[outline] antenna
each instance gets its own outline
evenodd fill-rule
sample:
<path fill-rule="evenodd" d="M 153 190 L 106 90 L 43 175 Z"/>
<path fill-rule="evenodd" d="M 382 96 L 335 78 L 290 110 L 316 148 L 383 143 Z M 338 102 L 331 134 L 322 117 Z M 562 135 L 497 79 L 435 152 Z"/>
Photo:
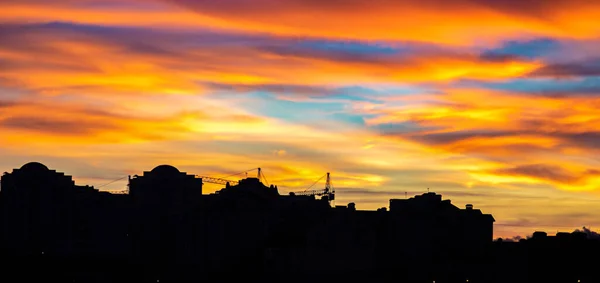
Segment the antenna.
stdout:
<path fill-rule="evenodd" d="M 405 192 L 405 199 L 407 199 L 407 192 Z"/>
<path fill-rule="evenodd" d="M 261 168 L 259 167 L 260 168 L 256 168 L 258 169 L 257 177 L 260 181 L 261 175 Z"/>

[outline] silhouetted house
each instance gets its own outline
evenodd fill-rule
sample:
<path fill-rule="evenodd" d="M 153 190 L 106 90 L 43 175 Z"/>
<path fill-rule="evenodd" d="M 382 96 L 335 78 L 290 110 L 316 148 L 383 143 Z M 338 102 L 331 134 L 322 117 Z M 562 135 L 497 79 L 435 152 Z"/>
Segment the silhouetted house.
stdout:
<path fill-rule="evenodd" d="M 329 207 L 328 203 L 309 196 L 280 195 L 275 185 L 266 186 L 257 178 L 246 178 L 237 183 L 228 185 L 214 194 L 204 196 L 201 208 L 204 225 L 202 229 L 206 231 L 214 231 L 203 236 L 207 244 L 205 255 L 210 255 L 205 260 L 206 264 L 214 268 L 235 266 L 238 270 L 255 270 L 259 268 L 267 268 L 272 271 L 298 267 L 300 265 L 293 266 L 293 263 L 307 259 L 298 252 L 307 248 L 307 234 L 310 228 L 321 218 L 326 217 Z M 277 257 L 276 261 L 268 261 L 273 256 Z M 261 258 L 263 262 L 257 262 L 256 258 Z"/>
<path fill-rule="evenodd" d="M 465 209 L 461 209 L 453 205 L 450 200 L 442 200 L 442 196 L 432 192 L 406 199 L 390 199 L 390 229 L 388 241 L 390 250 L 397 254 L 397 258 L 410 258 L 412 264 L 441 263 L 451 261 L 474 261 L 490 248 L 493 238 L 493 226 L 494 218 L 488 214 L 483 214 L 479 209 L 473 209 L 472 205 L 467 205 Z"/>
<path fill-rule="evenodd" d="M 313 196 L 309 196 L 281 195 L 273 204 L 273 211 L 269 217 L 268 238 L 267 247 L 276 253 L 277 259 L 274 266 L 269 267 L 275 271 L 282 272 L 303 272 L 323 268 L 327 267 L 318 264 L 323 254 L 319 252 L 325 250 L 331 251 L 333 247 L 331 241 L 328 241 L 325 233 L 329 230 L 323 228 L 332 216 L 332 211 L 328 201 L 324 199 L 317 199 Z"/>
<path fill-rule="evenodd" d="M 214 193 L 223 196 L 234 196 L 234 198 L 242 200 L 246 198 L 256 199 L 257 198 L 274 200 L 280 196 L 276 187 L 272 185 L 268 186 L 264 185 L 258 178 L 246 178 L 241 180 L 236 184 L 228 184 L 224 189 L 220 190 Z"/>
<path fill-rule="evenodd" d="M 494 250 L 495 262 L 499 264 L 509 262 L 514 264 L 497 276 L 501 279 L 511 279 L 507 281 L 516 281 L 512 278 L 518 278 L 520 282 L 579 282 L 598 282 L 597 267 L 593 255 L 600 253 L 600 241 L 588 239 L 586 233 L 576 232 L 571 233 L 559 232 L 554 235 L 549 235 L 545 232 L 537 231 L 529 239 L 522 239 L 518 242 L 496 242 Z"/>
<path fill-rule="evenodd" d="M 388 218 L 385 211 L 374 211 L 358 210 L 353 202 L 345 206 L 339 205 L 318 217 L 312 220 L 317 224 L 310 229 L 310 243 L 307 250 L 310 254 L 310 260 L 306 260 L 303 264 L 304 270 L 310 270 L 316 273 L 325 272 L 359 272 L 373 270 L 378 263 L 376 259 L 380 256 L 380 250 L 383 246 L 382 238 L 387 230 Z"/>
<path fill-rule="evenodd" d="M 202 180 L 193 175 L 187 174 L 170 165 L 161 165 L 148 172 L 144 172 L 142 176 L 135 176 L 129 180 L 129 195 L 131 199 L 132 213 L 131 234 L 134 254 L 142 261 L 152 261 L 177 262 L 191 257 L 194 248 L 188 245 L 193 244 L 191 231 L 192 225 L 191 213 L 199 202 L 202 195 Z"/>
<path fill-rule="evenodd" d="M 460 210 L 459 223 L 460 224 L 457 228 L 462 232 L 462 247 L 469 250 L 468 253 L 473 254 L 488 249 L 493 239 L 493 224 L 495 220 L 491 214 L 483 214 L 480 209 L 474 209 L 472 204 L 467 204 L 465 209 Z"/>
<path fill-rule="evenodd" d="M 130 237 L 129 232 L 131 220 L 131 204 L 130 197 L 125 194 L 113 194 L 106 192 L 96 192 L 93 194 L 87 194 L 78 198 L 78 213 L 77 217 L 78 221 L 78 243 L 80 252 L 84 255 L 88 256 L 106 258 L 121 258 L 129 255 L 132 238 Z"/>
<path fill-rule="evenodd" d="M 0 184 L 0 254 L 4 254 L 5 245 L 4 236 L 4 215 L 3 217 L 4 211 L 4 205 L 1 185 L 1 181 Z M 7 174 L 6 171 L 5 174 Z"/>
<path fill-rule="evenodd" d="M 24 165 L 19 169 L 15 169 L 10 173 L 2 176 L 2 182 L 3 234 L 3 244 L 5 249 L 20 255 L 34 254 L 63 255 L 71 255 L 76 253 L 79 233 L 78 228 L 78 196 L 92 194 L 96 192 L 91 186 L 76 186 L 71 177 L 49 169 L 43 164 L 33 162 Z"/>

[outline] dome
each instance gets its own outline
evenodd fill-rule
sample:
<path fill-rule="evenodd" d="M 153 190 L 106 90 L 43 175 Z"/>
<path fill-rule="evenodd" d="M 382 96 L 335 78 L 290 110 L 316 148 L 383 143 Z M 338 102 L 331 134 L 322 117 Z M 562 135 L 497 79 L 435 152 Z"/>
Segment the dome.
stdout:
<path fill-rule="evenodd" d="M 180 173 L 180 171 L 176 168 L 170 165 L 162 165 L 155 167 L 151 172 L 155 174 L 166 175 L 175 175 Z"/>
<path fill-rule="evenodd" d="M 19 169 L 28 171 L 37 172 L 48 171 L 49 169 L 48 167 L 38 162 L 31 162 L 22 166 L 22 167 Z"/>

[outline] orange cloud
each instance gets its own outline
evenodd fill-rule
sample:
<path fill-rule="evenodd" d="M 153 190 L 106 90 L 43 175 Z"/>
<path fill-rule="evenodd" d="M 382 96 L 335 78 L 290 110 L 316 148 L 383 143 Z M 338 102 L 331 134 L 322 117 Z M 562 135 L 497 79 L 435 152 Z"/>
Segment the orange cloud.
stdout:
<path fill-rule="evenodd" d="M 476 157 L 482 160 L 492 161 L 493 166 L 486 168 L 473 168 L 467 171 L 477 180 L 494 184 L 512 183 L 552 184 L 567 190 L 597 190 L 600 186 L 594 160 L 588 157 L 590 153 L 599 151 L 597 145 L 592 142 L 598 135 L 595 126 L 600 119 L 596 109 L 600 99 L 592 96 L 548 97 L 475 89 L 454 89 L 439 98 L 437 102 L 414 105 L 408 104 L 398 108 L 386 107 L 379 109 L 375 106 L 363 110 L 377 115 L 366 122 L 373 126 L 384 123 L 415 123 L 422 129 L 409 132 L 395 134 L 391 131 L 390 135 L 423 144 L 440 151 Z M 565 108 L 565 104 L 573 106 Z"/>
<path fill-rule="evenodd" d="M 597 36 L 598 30 L 593 20 L 597 18 L 600 10 L 597 3 L 590 1 L 554 1 L 550 4 L 542 1 L 515 2 L 479 1 L 458 0 L 441 2 L 437 1 L 379 1 L 367 5 L 358 1 L 347 1 L 335 4 L 324 4 L 318 1 L 287 1 L 279 3 L 271 1 L 197 1 L 177 0 L 141 2 L 129 0 L 125 2 L 133 6 L 114 9 L 85 8 L 85 4 L 76 6 L 71 2 L 54 3 L 50 6 L 34 2 L 28 3 L 9 1 L 2 4 L 0 16 L 4 21 L 36 21 L 40 22 L 57 21 L 104 25 L 149 26 L 164 28 L 193 28 L 204 27 L 253 32 L 267 32 L 272 34 L 310 37 L 377 40 L 411 40 L 454 44 L 494 42 L 501 38 L 529 35 L 588 38 Z M 161 9 L 143 9 L 145 4 L 162 4 Z"/>
<path fill-rule="evenodd" d="M 203 2 L 183 0 L 170 0 L 166 2 L 176 3 L 194 10 L 202 17 L 212 17 L 230 21 L 229 27 L 250 31 L 257 29 L 277 34 L 287 34 L 331 38 L 344 38 L 378 40 L 410 40 L 454 44 L 496 42 L 498 39 L 523 35 L 530 35 L 589 38 L 597 36 L 598 29 L 591 20 L 600 16 L 600 5 L 591 1 L 554 1 L 550 4 L 543 1 L 528 1 L 526 5 L 521 1 L 491 1 L 479 0 L 427 1 L 379 1 L 367 4 L 360 1 L 348 1 L 329 3 L 314 1 L 246 1 L 240 0 Z"/>
<path fill-rule="evenodd" d="M 34 145 L 42 143 L 49 144 L 86 144 L 113 143 L 117 144 L 164 140 L 181 139 L 205 128 L 197 126 L 203 123 L 218 123 L 222 128 L 231 125 L 238 127 L 250 127 L 261 124 L 262 118 L 233 113 L 204 113 L 197 110 L 190 112 L 177 112 L 164 116 L 144 116 L 137 113 L 124 114 L 117 111 L 98 110 L 75 103 L 61 103 L 46 100 L 39 102 L 11 102 L 4 105 L 0 114 L 0 128 L 3 132 L 2 145 L 7 146 L 15 146 Z"/>
<path fill-rule="evenodd" d="M 223 36 L 206 34 L 200 34 L 207 42 L 214 41 L 218 43 L 203 43 L 202 49 L 193 47 L 199 43 L 191 39 L 195 33 L 165 33 L 136 30 L 123 31 L 107 28 L 98 34 L 85 32 L 87 28 L 65 24 L 29 27 L 6 26 L 8 33 L 0 50 L 0 56 L 5 62 L 5 67 L 0 72 L 2 79 L 15 82 L 23 87 L 52 95 L 85 91 L 87 95 L 112 93 L 183 94 L 199 94 L 205 92 L 211 84 L 252 86 L 285 85 L 319 86 L 352 84 L 358 81 L 365 83 L 403 82 L 444 82 L 466 78 L 488 80 L 496 80 L 521 76 L 539 68 L 540 62 L 515 58 L 492 60 L 471 52 L 432 51 L 393 55 L 373 54 L 359 58 L 351 54 L 346 55 L 296 47 L 293 40 L 277 38 L 246 38 L 242 35 Z M 254 39 L 254 45 L 247 46 L 235 43 Z M 191 47 L 187 47 L 180 41 L 187 42 Z"/>
<path fill-rule="evenodd" d="M 265 32 L 283 36 L 297 36 L 321 38 L 434 42 L 447 44 L 496 43 L 502 39 L 526 36 L 542 36 L 576 38 L 595 38 L 599 31 L 593 20 L 599 16 L 600 10 L 598 4 L 592 1 L 554 1 L 550 4 L 540 1 L 517 2 L 513 1 L 503 2 L 478 0 L 428 1 L 379 1 L 367 5 L 358 1 L 347 1 L 335 4 L 326 4 L 316 1 L 287 1 L 279 3 L 271 1 L 202 1 L 172 0 L 143 2 L 130 0 L 125 2 L 133 6 L 116 9 L 92 9 L 82 5 L 74 6 L 73 2 L 55 3 L 51 6 L 38 3 L 26 3 L 11 1 L 2 4 L 0 15 L 4 22 L 14 22 L 33 21 L 42 22 L 57 21 L 101 25 L 136 26 L 148 26 L 166 29 L 177 28 L 192 29 L 202 27 L 257 33 Z M 160 9 L 144 9 L 144 4 L 162 5 Z"/>

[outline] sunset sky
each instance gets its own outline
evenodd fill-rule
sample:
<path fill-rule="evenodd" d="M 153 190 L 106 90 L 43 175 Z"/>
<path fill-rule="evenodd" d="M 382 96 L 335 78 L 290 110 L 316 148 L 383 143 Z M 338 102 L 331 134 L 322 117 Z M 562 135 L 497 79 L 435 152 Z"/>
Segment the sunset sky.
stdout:
<path fill-rule="evenodd" d="M 261 166 L 269 182 L 277 184 L 281 193 L 303 190 L 327 172 L 331 172 L 338 204 L 356 203 L 358 210 L 388 206 L 389 198 L 404 198 L 432 190 L 462 208 L 467 202 L 496 217 L 495 237 L 525 236 L 536 230 L 569 232 L 583 226 L 600 227 L 600 24 L 600 1 L 584 0 L 527 1 L 461 0 L 376 0 L 1 0 L 0 5 L 0 171 L 9 171 L 33 160 L 73 176 L 77 183 L 99 186 L 128 175 L 139 174 L 161 164 L 171 164 L 188 173 L 218 177 Z M 102 190 L 124 190 L 126 179 L 104 186 Z M 220 186 L 206 185 L 207 193 Z"/>

